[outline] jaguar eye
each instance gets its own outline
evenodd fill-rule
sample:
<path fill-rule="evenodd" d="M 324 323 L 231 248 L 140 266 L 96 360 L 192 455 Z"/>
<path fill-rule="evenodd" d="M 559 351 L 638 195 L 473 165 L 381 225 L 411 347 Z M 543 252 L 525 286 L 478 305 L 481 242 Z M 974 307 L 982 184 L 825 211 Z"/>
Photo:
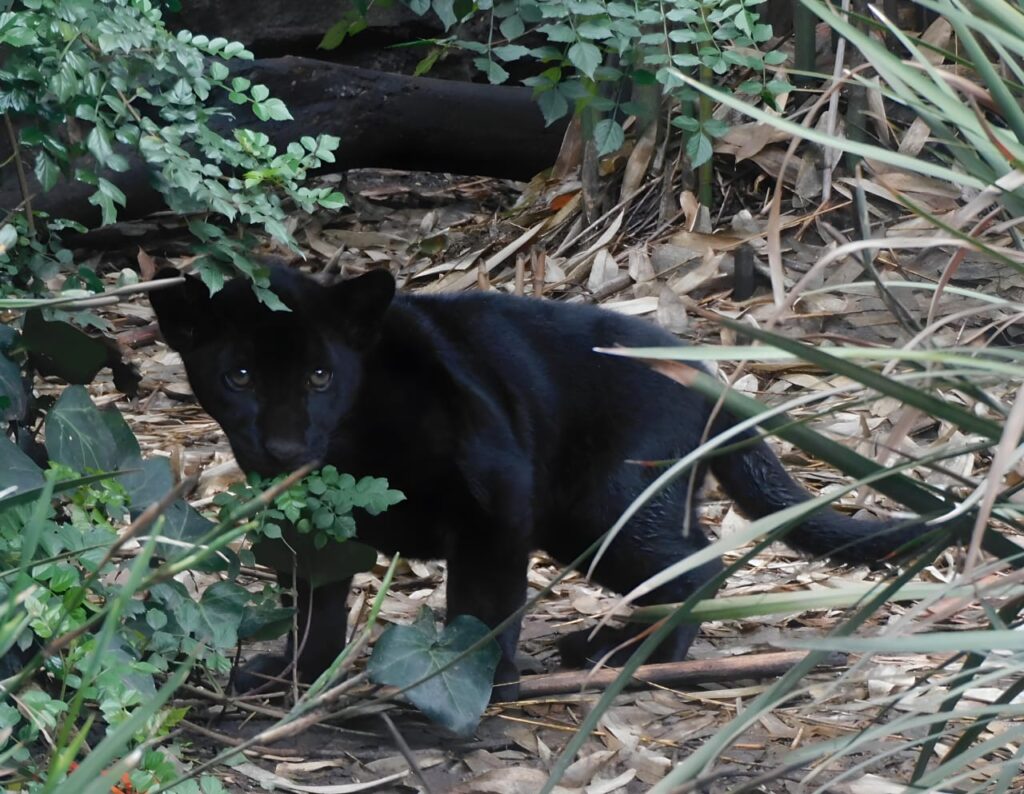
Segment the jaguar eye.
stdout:
<path fill-rule="evenodd" d="M 224 376 L 225 383 L 231 388 L 235 390 L 243 390 L 249 388 L 252 384 L 252 377 L 250 371 L 243 367 L 238 367 L 227 372 Z"/>
<path fill-rule="evenodd" d="M 321 391 L 325 390 L 331 383 L 333 376 L 330 370 L 322 368 L 318 368 L 311 371 L 308 376 L 307 381 L 310 388 L 314 390 Z"/>

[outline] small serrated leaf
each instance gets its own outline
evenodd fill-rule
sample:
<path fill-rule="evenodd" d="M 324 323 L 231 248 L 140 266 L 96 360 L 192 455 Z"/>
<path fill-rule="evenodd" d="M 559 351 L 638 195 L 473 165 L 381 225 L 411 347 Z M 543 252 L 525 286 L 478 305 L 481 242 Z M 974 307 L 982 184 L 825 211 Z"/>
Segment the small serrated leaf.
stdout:
<path fill-rule="evenodd" d="M 588 77 L 593 78 L 595 70 L 600 66 L 602 59 L 600 48 L 590 42 L 578 41 L 568 49 L 568 57 L 570 61 L 577 69 Z"/>

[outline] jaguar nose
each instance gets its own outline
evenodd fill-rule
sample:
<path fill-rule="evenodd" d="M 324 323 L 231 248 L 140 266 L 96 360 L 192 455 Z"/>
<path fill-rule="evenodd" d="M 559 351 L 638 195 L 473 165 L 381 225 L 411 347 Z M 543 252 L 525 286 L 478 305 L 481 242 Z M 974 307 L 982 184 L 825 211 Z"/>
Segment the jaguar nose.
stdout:
<path fill-rule="evenodd" d="M 288 438 L 280 438 L 270 437 L 264 443 L 265 450 L 275 463 L 288 470 L 295 469 L 313 460 L 313 456 L 303 442 Z"/>

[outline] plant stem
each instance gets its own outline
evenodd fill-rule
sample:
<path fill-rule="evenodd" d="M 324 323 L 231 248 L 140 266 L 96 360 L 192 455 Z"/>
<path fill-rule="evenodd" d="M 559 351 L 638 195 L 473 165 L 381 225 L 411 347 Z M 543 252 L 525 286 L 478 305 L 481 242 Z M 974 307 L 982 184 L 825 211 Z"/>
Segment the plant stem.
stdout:
<path fill-rule="evenodd" d="M 9 113 L 4 113 L 4 122 L 11 146 L 20 190 L 22 196 L 27 225 L 30 236 L 35 237 L 36 233 L 27 178 L 15 130 L 11 121 Z"/>

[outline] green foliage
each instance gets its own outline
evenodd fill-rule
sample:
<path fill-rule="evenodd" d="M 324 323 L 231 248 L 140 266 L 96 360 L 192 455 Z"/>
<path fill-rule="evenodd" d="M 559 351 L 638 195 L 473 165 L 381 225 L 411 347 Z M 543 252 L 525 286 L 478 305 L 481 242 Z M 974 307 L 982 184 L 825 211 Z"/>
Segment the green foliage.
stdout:
<path fill-rule="evenodd" d="M 17 147 L 26 168 L 30 167 L 46 192 L 65 179 L 92 187 L 88 201 L 100 210 L 103 225 L 115 222 L 126 197 L 111 179 L 113 174 L 129 170 L 132 157 L 141 158 L 150 168 L 170 210 L 208 215 L 198 234 L 203 244 L 197 271 L 215 288 L 232 269 L 254 278 L 266 298 L 266 273 L 245 262 L 245 241 L 224 233 L 214 222 L 260 228 L 282 242 L 293 244 L 285 225 L 285 199 L 305 210 L 344 207 L 344 196 L 329 189 L 303 186 L 308 170 L 333 161 L 339 140 L 330 136 L 306 136 L 278 152 L 264 133 L 241 129 L 223 136 L 213 122 L 229 116 L 229 105 L 246 106 L 261 121 L 289 120 L 288 108 L 264 86 L 232 72 L 225 61 L 253 58 L 241 44 L 183 31 L 175 35 L 166 29 L 159 8 L 147 0 L 24 0 L 0 15 L 0 44 L 6 52 L 0 71 L 0 110 L 18 129 Z M 0 294 L 45 292 L 45 279 L 73 267 L 71 253 L 60 245 L 59 234 L 65 228 L 84 230 L 79 224 L 31 212 L 31 196 L 25 196 L 24 211 L 10 217 L 0 229 Z"/>
<path fill-rule="evenodd" d="M 165 736 L 184 714 L 162 706 L 173 690 L 162 691 L 158 682 L 188 655 L 214 670 L 226 671 L 243 609 L 224 609 L 225 595 L 210 587 L 197 604 L 174 579 L 157 584 L 161 571 L 149 569 L 154 541 L 143 554 L 117 559 L 108 554 L 125 519 L 129 499 L 125 487 L 112 479 L 79 478 L 67 464 L 58 463 L 38 475 L 44 484 L 31 502 L 12 494 L 0 499 L 0 646 L 8 695 L 0 705 L 0 724 L 4 729 L 0 750 L 9 774 L 32 777 L 46 769 L 49 741 L 42 743 L 43 733 L 70 738 L 98 716 L 111 732 L 125 725 L 123 741 L 114 756 L 123 756 L 134 744 Z M 151 750 L 133 777 L 139 791 L 178 774 L 161 751 Z M 162 590 L 181 590 L 181 601 L 206 620 L 192 619 L 188 609 L 170 610 Z M 248 595 L 239 586 L 225 582 L 220 586 L 234 588 L 236 605 Z M 0 467 L 10 455 L 9 440 L 1 438 Z M 41 687 L 26 688 L 31 673 Z M 42 783 L 26 783 L 26 791 L 36 791 Z M 53 651 L 40 651 L 48 642 Z M 74 751 L 63 762 L 74 760 Z"/>
<path fill-rule="evenodd" d="M 164 677 L 188 674 L 191 659 L 210 672 L 226 673 L 244 620 L 258 623 L 259 609 L 246 590 L 230 580 L 208 587 L 197 601 L 172 574 L 187 567 L 232 568 L 238 561 L 224 545 L 241 531 L 213 525 L 180 500 L 172 502 L 138 553 L 110 554 L 127 522 L 166 493 L 173 481 L 166 460 L 143 460 L 137 441 L 118 411 L 97 409 L 82 386 L 69 386 L 54 402 L 40 406 L 29 390 L 39 351 L 45 351 L 54 371 L 66 373 L 88 347 L 77 330 L 60 322 L 27 323 L 22 333 L 0 325 L 0 397 L 5 407 L 5 426 L 17 428 L 22 439 L 42 420 L 50 464 L 44 471 L 3 433 L 0 439 L 0 604 L 0 669 L 7 695 L 0 703 L 0 755 L 10 775 L 55 783 L 65 774 L 90 723 L 98 718 L 108 731 L 103 754 L 94 748 L 88 759 L 106 768 L 140 742 L 163 738 L 185 713 L 163 706 L 177 686 L 160 685 Z M 164 750 L 147 750 L 130 778 L 139 791 L 181 774 Z M 54 735 L 60 760 L 46 771 Z M 46 784 L 31 782 L 23 790 L 35 791 Z"/>
<path fill-rule="evenodd" d="M 389 488 L 387 479 L 367 476 L 357 480 L 350 474 L 341 473 L 331 464 L 306 476 L 276 496 L 272 507 L 260 512 L 255 534 L 271 539 L 282 538 L 282 528 L 294 529 L 299 535 L 310 535 L 315 549 L 322 549 L 331 541 L 347 541 L 356 535 L 356 523 L 351 511 L 357 507 L 372 515 L 377 515 L 406 498 L 401 492 Z M 240 507 L 283 480 L 284 476 L 268 479 L 250 473 L 245 482 L 235 484 L 214 498 L 214 504 L 219 507 L 221 520 L 229 519 Z"/>
<path fill-rule="evenodd" d="M 404 693 L 424 714 L 458 734 L 471 734 L 488 704 L 500 652 L 496 641 L 484 642 L 491 630 L 477 618 L 465 615 L 457 616 L 439 633 L 434 613 L 425 606 L 412 626 L 390 625 L 377 641 L 367 669 L 371 678 L 378 683 L 399 687 L 410 687 Z"/>
<path fill-rule="evenodd" d="M 601 155 L 620 149 L 625 136 L 619 119 L 624 115 L 643 115 L 649 111 L 627 98 L 626 83 L 640 85 L 656 83 L 676 101 L 672 122 L 686 133 L 691 166 L 696 167 L 711 159 L 711 139 L 722 135 L 728 128 L 697 108 L 696 93 L 674 77 L 671 68 L 690 70 L 703 82 L 713 82 L 740 69 L 753 74 L 738 87 L 737 93 L 760 96 L 769 103 L 790 85 L 769 75 L 765 67 L 781 64 L 786 56 L 777 52 L 762 53 L 758 48 L 772 37 L 771 27 L 761 22 L 754 8 L 763 0 L 641 0 L 631 3 L 601 0 L 507 0 L 503 2 L 479 0 L 465 14 L 480 12 L 491 15 L 491 38 L 485 43 L 450 38 L 436 43 L 442 47 L 459 46 L 478 54 L 473 63 L 495 84 L 509 80 L 508 64 L 527 58 L 540 66 L 523 82 L 532 87 L 548 125 L 572 111 L 592 119 L 591 129 Z M 459 21 L 452 0 L 406 0 L 411 9 L 421 14 L 432 8 L 448 30 Z M 545 43 L 533 47 L 539 36 Z"/>

